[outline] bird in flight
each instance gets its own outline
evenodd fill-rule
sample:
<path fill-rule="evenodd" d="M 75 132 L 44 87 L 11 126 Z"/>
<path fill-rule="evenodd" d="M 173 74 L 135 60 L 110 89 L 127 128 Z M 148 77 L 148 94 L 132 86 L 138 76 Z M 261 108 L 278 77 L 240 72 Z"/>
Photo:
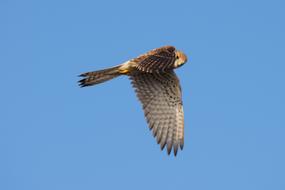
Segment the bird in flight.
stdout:
<path fill-rule="evenodd" d="M 181 89 L 178 78 L 173 70 L 187 62 L 187 57 L 183 52 L 176 50 L 176 48 L 172 46 L 164 46 L 150 51 L 133 59 L 127 61 L 119 65 L 105 69 L 81 74 L 80 77 L 85 77 L 79 81 L 79 85 L 83 87 L 95 85 L 123 75 L 128 76 L 142 105 L 146 119 L 150 128 L 153 132 L 153 135 L 156 139 L 162 150 L 166 147 L 168 155 L 170 154 L 172 149 L 176 157 L 179 146 L 182 151 L 184 144 L 184 118 Z"/>

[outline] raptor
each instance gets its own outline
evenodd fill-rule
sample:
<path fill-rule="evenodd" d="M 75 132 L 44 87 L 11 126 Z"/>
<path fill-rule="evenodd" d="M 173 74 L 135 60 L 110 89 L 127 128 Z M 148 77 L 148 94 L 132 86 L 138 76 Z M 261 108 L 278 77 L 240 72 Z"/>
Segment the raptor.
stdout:
<path fill-rule="evenodd" d="M 151 130 L 162 150 L 167 146 L 167 153 L 170 154 L 172 149 L 176 157 L 179 147 L 182 151 L 184 144 L 184 116 L 182 102 L 182 95 L 179 80 L 174 71 L 174 70 L 187 62 L 187 56 L 182 52 L 171 46 L 164 46 L 150 51 L 133 59 L 127 61 L 119 65 L 101 70 L 81 74 L 80 77 L 84 77 L 79 82 L 79 86 L 83 87 L 95 85 L 123 75 L 128 76 L 142 105 L 145 117 Z"/>

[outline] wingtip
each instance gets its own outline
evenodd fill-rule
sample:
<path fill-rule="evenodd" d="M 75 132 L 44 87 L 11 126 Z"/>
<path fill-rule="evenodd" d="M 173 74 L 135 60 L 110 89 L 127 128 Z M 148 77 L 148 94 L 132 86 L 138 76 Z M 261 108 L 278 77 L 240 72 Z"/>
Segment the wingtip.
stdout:
<path fill-rule="evenodd" d="M 176 156 L 178 151 L 178 145 L 179 144 L 175 143 L 173 148 L 174 154 L 174 156 Z"/>
<path fill-rule="evenodd" d="M 183 150 L 184 146 L 184 144 L 180 144 L 180 149 Z"/>
<path fill-rule="evenodd" d="M 161 150 L 161 151 L 165 148 L 166 142 L 163 143 L 159 145 L 162 145 L 160 146 Z"/>
<path fill-rule="evenodd" d="M 172 146 L 169 147 L 168 145 L 167 150 L 167 154 L 170 155 L 171 154 Z"/>
<path fill-rule="evenodd" d="M 166 143 L 160 144 L 161 151 L 163 151 L 166 146 L 167 150 L 167 155 L 168 155 L 170 156 L 173 148 L 173 153 L 175 157 L 176 157 L 179 151 L 179 146 L 182 151 L 183 147 L 183 144 L 177 145 L 179 144 L 175 145 L 170 145 L 165 142 Z"/>

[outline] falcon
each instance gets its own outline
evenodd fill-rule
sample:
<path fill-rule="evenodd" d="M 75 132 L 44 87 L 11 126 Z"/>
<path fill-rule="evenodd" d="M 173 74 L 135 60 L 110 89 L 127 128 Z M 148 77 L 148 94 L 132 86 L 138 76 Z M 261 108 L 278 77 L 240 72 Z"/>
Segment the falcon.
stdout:
<path fill-rule="evenodd" d="M 144 112 L 144 114 L 150 129 L 156 139 L 162 150 L 166 147 L 168 155 L 173 151 L 176 157 L 179 147 L 182 151 L 184 144 L 184 118 L 181 89 L 178 78 L 173 70 L 187 62 L 187 56 L 182 52 L 171 46 L 164 46 L 150 51 L 133 59 L 127 61 L 119 65 L 105 69 L 81 74 L 80 77 L 85 77 L 79 81 L 79 85 L 83 87 L 95 85 L 123 75 L 128 76 L 142 105 Z"/>

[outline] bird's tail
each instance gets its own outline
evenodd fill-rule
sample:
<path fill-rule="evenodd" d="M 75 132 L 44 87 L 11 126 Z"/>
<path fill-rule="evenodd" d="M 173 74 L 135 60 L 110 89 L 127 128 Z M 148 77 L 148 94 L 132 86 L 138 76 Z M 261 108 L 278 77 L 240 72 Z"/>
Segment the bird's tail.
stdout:
<path fill-rule="evenodd" d="M 120 69 L 121 65 L 119 65 L 117 66 L 101 70 L 90 72 L 84 73 L 78 76 L 83 77 L 85 77 L 79 81 L 78 81 L 80 86 L 82 87 L 94 85 L 105 82 L 106 81 L 110 80 L 123 74 L 121 70 Z"/>

